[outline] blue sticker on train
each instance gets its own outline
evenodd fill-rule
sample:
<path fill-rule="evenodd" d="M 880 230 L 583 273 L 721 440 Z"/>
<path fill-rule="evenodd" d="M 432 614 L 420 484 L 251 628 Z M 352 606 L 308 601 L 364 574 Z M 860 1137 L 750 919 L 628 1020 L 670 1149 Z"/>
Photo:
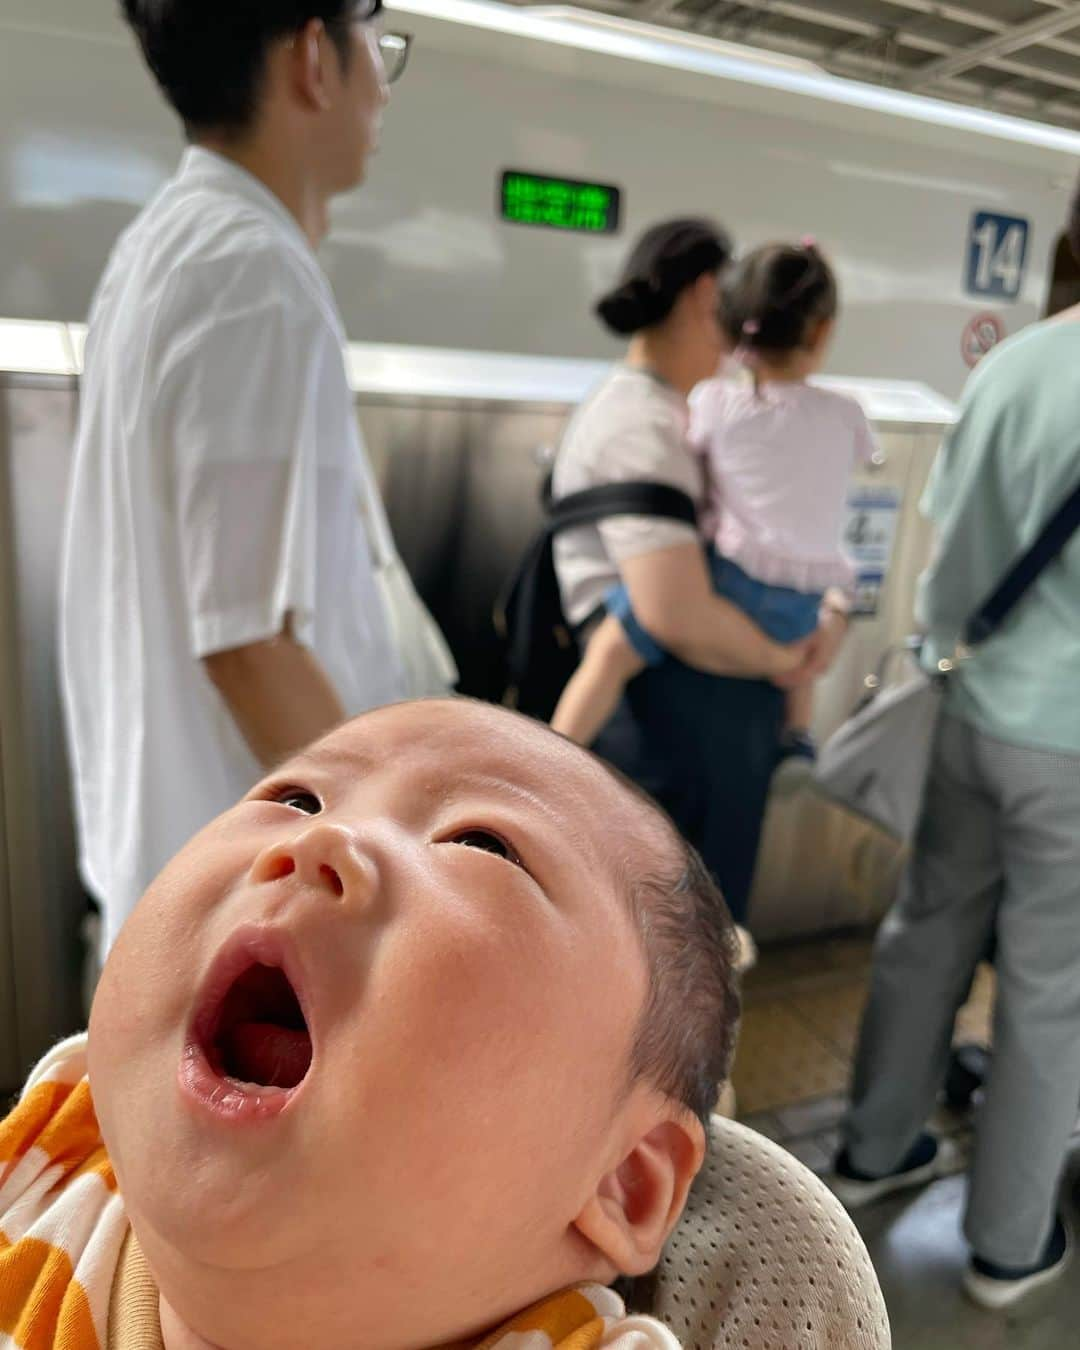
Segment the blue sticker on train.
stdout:
<path fill-rule="evenodd" d="M 858 483 L 852 489 L 849 498 L 845 536 L 846 548 L 856 568 L 855 599 L 853 613 L 861 618 L 878 614 L 892 560 L 903 498 L 895 486 Z"/>
<path fill-rule="evenodd" d="M 1010 300 L 1018 300 L 1023 286 L 1030 233 L 1030 222 L 1025 219 L 981 210 L 973 216 L 967 251 L 966 289 L 972 295 Z"/>

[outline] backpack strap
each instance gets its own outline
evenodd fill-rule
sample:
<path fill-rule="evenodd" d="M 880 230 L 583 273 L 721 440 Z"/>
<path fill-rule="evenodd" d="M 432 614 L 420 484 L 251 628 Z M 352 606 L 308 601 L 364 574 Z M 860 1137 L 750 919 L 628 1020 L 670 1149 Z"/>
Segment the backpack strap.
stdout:
<path fill-rule="evenodd" d="M 513 679 L 519 683 L 528 675 L 534 648 L 533 615 L 544 608 L 543 596 L 553 594 L 552 605 L 560 609 L 552 548 L 554 537 L 566 529 L 593 524 L 614 516 L 639 515 L 677 520 L 695 527 L 697 519 L 696 505 L 688 494 L 666 484 L 646 481 L 604 484 L 552 501 L 550 476 L 543 485 L 543 500 L 546 516 L 543 527 L 531 542 L 495 606 L 495 627 L 506 644 L 506 660 Z M 573 643 L 569 627 L 561 623 L 559 630 L 567 645 Z"/>
<path fill-rule="evenodd" d="M 697 525 L 697 507 L 688 494 L 668 484 L 645 481 L 631 481 L 600 485 L 551 501 L 549 488 L 545 488 L 546 532 L 551 538 L 567 529 L 598 523 L 607 518 L 626 515 L 643 516 L 675 520 L 693 526 Z"/>

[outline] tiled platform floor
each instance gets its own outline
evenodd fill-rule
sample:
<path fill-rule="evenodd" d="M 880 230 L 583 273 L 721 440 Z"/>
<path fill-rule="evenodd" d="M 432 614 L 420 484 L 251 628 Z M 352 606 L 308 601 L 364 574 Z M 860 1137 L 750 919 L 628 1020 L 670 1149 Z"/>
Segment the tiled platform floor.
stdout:
<path fill-rule="evenodd" d="M 767 949 L 746 984 L 744 1029 L 734 1078 L 741 1120 L 780 1142 L 815 1171 L 825 1172 L 835 1152 L 846 1087 L 871 962 L 871 942 L 862 938 L 845 938 Z M 896 1350 L 1059 1350 L 1080 1345 L 1080 1274 L 1072 1274 L 1009 1315 L 990 1315 L 971 1306 L 961 1295 L 958 1282 L 968 1255 L 960 1230 L 965 1180 L 958 1174 L 920 1192 L 899 1196 L 861 1212 L 856 1218 L 877 1267 L 889 1306 Z M 958 1039 L 988 1040 L 994 983 L 989 972 L 981 972 L 972 1001 L 958 1019 Z M 970 1145 L 971 1119 L 940 1109 L 933 1125 L 956 1140 L 962 1160 Z M 1065 1197 L 1080 1232 L 1080 1132 Z"/>

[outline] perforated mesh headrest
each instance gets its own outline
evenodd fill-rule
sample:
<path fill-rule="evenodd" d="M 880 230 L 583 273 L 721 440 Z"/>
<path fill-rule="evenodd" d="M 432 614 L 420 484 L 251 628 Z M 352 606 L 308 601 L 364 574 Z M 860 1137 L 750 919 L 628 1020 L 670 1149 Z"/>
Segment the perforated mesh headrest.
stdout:
<path fill-rule="evenodd" d="M 891 1339 L 884 1301 L 867 1250 L 847 1214 L 819 1179 L 771 1141 L 733 1122 L 715 1118 L 711 1154 L 694 1188 L 688 1208 L 666 1251 L 655 1281 L 653 1313 L 664 1320 L 688 1350 L 889 1350 Z"/>

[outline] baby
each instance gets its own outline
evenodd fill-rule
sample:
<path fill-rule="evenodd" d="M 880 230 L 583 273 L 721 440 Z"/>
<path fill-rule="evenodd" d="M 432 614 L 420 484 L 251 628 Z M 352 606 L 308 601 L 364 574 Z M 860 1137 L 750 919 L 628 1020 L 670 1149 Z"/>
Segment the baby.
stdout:
<path fill-rule="evenodd" d="M 57 1047 L 0 1130 L 0 1330 L 12 1346 L 186 1350 L 408 1350 L 447 1345 L 521 1346 L 520 1332 L 547 1333 L 529 1345 L 643 1348 L 677 1344 L 659 1322 L 627 1315 L 608 1285 L 654 1267 L 704 1157 L 706 1121 L 728 1069 L 738 1013 L 730 919 L 704 868 L 660 810 L 600 762 L 532 721 L 464 700 L 399 705 L 360 717 L 292 761 L 194 839 L 153 884 L 120 936 L 101 979 L 88 1036 Z"/>

